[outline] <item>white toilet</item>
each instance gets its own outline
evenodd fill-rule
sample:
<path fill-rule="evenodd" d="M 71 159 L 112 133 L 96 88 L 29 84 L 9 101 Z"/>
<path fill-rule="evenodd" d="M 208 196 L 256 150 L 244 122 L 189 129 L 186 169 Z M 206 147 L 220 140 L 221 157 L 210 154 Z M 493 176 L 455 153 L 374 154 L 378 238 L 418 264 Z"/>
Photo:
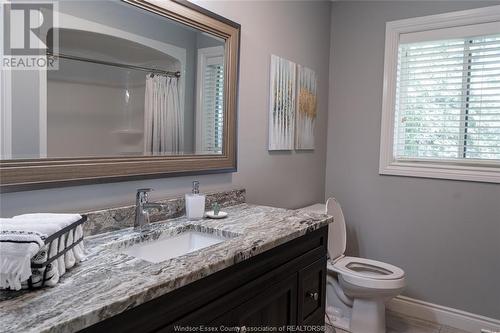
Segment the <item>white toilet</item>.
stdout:
<path fill-rule="evenodd" d="M 340 205 L 335 198 L 329 198 L 326 204 L 318 204 L 303 208 L 302 210 L 328 214 L 334 217 L 334 222 L 329 225 L 328 238 L 328 254 L 329 254 L 326 297 L 327 301 L 327 315 L 326 322 L 336 327 L 355 333 L 381 333 L 386 332 L 385 325 L 385 303 L 399 294 L 405 286 L 405 274 L 402 269 L 382 262 L 361 258 L 345 256 L 346 242 L 346 228 L 344 216 Z"/>

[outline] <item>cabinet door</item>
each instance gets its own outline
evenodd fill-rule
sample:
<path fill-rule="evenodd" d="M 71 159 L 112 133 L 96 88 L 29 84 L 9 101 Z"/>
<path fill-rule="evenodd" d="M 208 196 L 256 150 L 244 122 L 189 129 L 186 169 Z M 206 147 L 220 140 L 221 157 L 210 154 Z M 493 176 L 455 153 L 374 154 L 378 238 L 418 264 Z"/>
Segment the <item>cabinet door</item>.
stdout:
<path fill-rule="evenodd" d="M 316 325 L 323 325 L 324 321 L 326 294 L 325 292 L 326 286 L 326 257 L 319 260 L 299 271 L 298 304 L 298 320 L 299 324 Z"/>
<path fill-rule="evenodd" d="M 246 327 L 280 327 L 290 325 L 296 325 L 297 303 L 297 274 L 293 274 L 292 276 L 263 290 L 254 297 L 236 308 L 231 313 L 232 321 L 244 331 Z"/>

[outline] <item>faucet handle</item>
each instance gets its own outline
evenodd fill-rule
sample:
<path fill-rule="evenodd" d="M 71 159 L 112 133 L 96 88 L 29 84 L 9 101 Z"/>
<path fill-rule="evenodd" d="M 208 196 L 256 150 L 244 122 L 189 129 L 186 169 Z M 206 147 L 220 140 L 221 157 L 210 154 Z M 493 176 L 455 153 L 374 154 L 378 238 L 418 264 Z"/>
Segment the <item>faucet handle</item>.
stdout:
<path fill-rule="evenodd" d="M 148 201 L 148 193 L 152 191 L 152 188 L 140 188 L 142 189 L 137 189 L 136 196 L 136 206 L 140 201 L 140 203 L 144 203 Z"/>

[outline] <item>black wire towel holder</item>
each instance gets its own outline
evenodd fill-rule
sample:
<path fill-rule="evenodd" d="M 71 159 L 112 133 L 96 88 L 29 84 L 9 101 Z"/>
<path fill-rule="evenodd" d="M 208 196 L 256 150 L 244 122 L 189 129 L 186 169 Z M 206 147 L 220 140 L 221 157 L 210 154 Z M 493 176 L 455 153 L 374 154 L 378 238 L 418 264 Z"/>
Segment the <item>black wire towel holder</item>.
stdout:
<path fill-rule="evenodd" d="M 47 255 L 47 260 L 42 263 L 31 263 L 31 269 L 44 269 L 40 285 L 35 287 L 31 276 L 27 281 L 29 289 L 35 289 L 44 287 L 48 270 L 47 266 L 60 257 L 66 254 L 69 250 L 73 249 L 76 245 L 83 241 L 84 236 L 82 235 L 79 239 L 75 239 L 76 231 L 77 227 L 81 225 L 88 220 L 86 215 L 82 215 L 81 219 L 67 226 L 55 233 L 47 237 L 44 241 L 46 246 L 48 244 Z M 53 242 L 57 242 L 57 247 L 58 251 L 55 255 L 51 256 L 51 250 L 55 243 Z M 65 237 L 65 246 L 63 250 L 59 251 L 61 247 L 62 239 L 63 234 Z M 70 233 L 72 233 L 73 239 L 72 244 L 68 245 L 68 241 Z"/>

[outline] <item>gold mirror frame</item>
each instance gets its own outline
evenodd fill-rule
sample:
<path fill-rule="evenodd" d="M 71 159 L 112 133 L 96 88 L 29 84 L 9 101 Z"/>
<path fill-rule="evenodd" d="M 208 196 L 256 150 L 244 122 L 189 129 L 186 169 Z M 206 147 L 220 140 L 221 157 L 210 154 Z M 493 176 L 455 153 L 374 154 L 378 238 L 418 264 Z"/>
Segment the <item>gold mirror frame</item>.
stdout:
<path fill-rule="evenodd" d="M 236 134 L 237 98 L 238 88 L 240 25 L 184 0 L 148 0 L 121 0 L 127 3 L 216 36 L 225 40 L 225 96 L 223 151 L 221 155 L 188 155 L 166 156 L 137 157 L 71 158 L 0 160 L 0 192 L 9 192 L 56 187 L 150 178 L 155 178 L 195 174 L 231 172 L 236 171 L 237 162 L 236 153 L 237 142 Z"/>

